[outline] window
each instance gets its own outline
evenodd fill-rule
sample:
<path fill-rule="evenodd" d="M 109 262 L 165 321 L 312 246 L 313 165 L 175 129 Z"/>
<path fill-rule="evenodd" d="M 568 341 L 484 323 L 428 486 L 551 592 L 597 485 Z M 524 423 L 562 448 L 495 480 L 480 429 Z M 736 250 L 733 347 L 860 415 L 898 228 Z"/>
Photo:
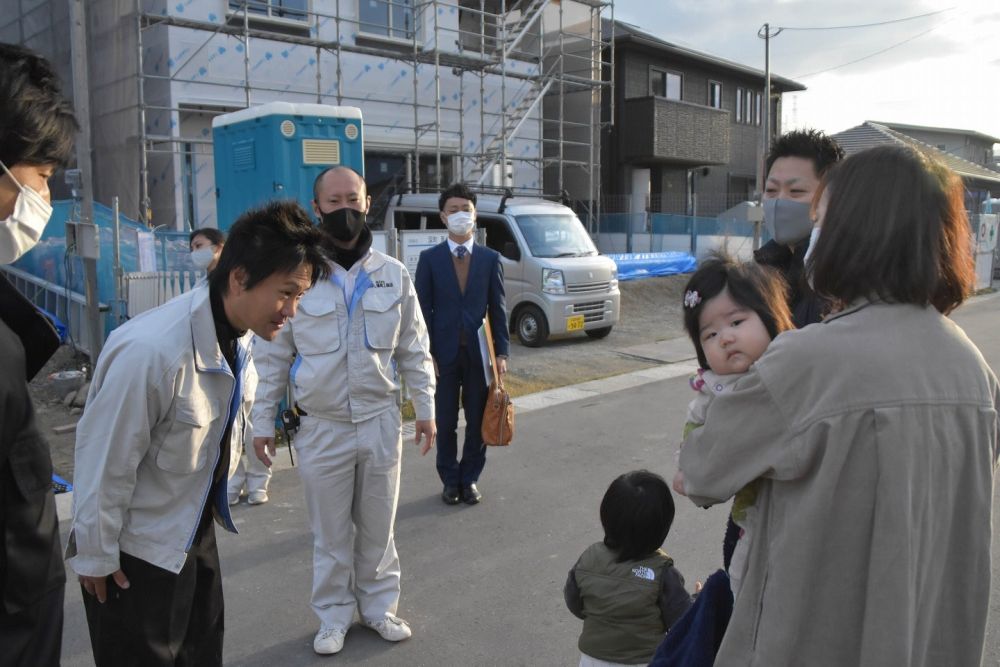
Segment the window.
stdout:
<path fill-rule="evenodd" d="M 654 96 L 677 100 L 681 100 L 682 84 L 682 79 L 681 75 L 673 72 L 651 68 L 650 71 L 650 94 Z"/>
<path fill-rule="evenodd" d="M 708 105 L 713 108 L 720 109 L 722 108 L 722 84 L 714 81 L 708 81 Z"/>
<path fill-rule="evenodd" d="M 735 115 L 737 123 L 751 125 L 760 125 L 762 121 L 762 93 L 739 87 L 736 90 L 736 106 Z"/>
<path fill-rule="evenodd" d="M 229 0 L 229 6 L 230 10 L 242 12 L 245 4 L 249 16 L 255 15 L 272 18 L 280 18 L 307 21 L 308 0 L 245 0 Z"/>
<path fill-rule="evenodd" d="M 415 36 L 413 6 L 413 0 L 359 0 L 360 31 L 370 34 L 402 39 L 411 39 Z"/>

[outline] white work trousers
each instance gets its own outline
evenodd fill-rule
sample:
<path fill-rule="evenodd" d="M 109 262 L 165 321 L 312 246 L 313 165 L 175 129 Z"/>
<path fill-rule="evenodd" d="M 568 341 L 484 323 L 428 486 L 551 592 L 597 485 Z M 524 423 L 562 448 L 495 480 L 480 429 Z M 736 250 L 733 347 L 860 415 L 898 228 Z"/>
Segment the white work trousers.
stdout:
<path fill-rule="evenodd" d="M 230 498 L 237 498 L 245 488 L 247 494 L 257 491 L 267 492 L 272 475 L 272 470 L 258 459 L 251 443 L 248 447 L 241 446 L 242 452 L 235 472 L 228 482 L 228 493 Z"/>
<path fill-rule="evenodd" d="M 293 444 L 298 455 L 297 461 L 314 538 L 313 586 L 311 604 L 323 627 L 349 628 L 357 609 L 363 619 L 377 620 L 396 612 L 400 590 L 400 566 L 394 542 L 394 521 L 397 507 L 402 443 L 399 409 L 390 409 L 366 421 L 355 423 L 304 416 Z"/>

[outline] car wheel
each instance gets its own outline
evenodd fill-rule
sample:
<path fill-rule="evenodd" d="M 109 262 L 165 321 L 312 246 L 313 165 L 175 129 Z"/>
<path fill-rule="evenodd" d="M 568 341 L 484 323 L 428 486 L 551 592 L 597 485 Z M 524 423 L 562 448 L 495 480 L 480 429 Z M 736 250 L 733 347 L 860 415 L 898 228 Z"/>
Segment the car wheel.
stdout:
<path fill-rule="evenodd" d="M 547 340 L 549 333 L 548 323 L 543 312 L 537 307 L 533 305 L 526 305 L 519 313 L 516 320 L 516 331 L 522 344 L 528 347 L 540 347 Z"/>
<path fill-rule="evenodd" d="M 612 326 L 607 326 L 609 327 L 605 327 L 590 329 L 586 329 L 585 332 L 590 338 L 595 339 L 602 339 L 608 336 L 612 330 Z"/>

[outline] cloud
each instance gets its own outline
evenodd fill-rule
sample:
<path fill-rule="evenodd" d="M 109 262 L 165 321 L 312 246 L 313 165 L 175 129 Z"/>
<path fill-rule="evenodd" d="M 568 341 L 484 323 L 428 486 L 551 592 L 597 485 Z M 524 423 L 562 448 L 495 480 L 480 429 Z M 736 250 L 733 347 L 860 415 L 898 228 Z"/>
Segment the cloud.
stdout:
<path fill-rule="evenodd" d="M 764 45 L 757 32 L 766 20 L 772 27 L 785 26 L 793 28 L 872 23 L 936 11 L 917 0 L 888 0 L 874 3 L 869 0 L 847 0 L 843 2 L 822 4 L 805 0 L 790 0 L 786 2 L 758 1 L 734 3 L 713 1 L 693 2 L 677 0 L 659 5 L 665 9 L 650 17 L 645 0 L 617 0 L 615 7 L 616 17 L 642 25 L 644 29 L 668 41 L 674 41 L 708 53 L 760 68 L 764 67 Z M 905 22 L 851 30 L 786 30 L 771 41 L 772 70 L 791 77 L 830 68 L 886 48 L 933 28 L 930 32 L 876 57 L 853 66 L 860 72 L 908 61 L 928 53 L 948 54 L 961 47 L 961 41 L 942 31 L 942 27 L 955 22 L 968 8 L 960 7 L 954 11 Z"/>
<path fill-rule="evenodd" d="M 996 34 L 1000 33 L 1000 11 L 978 0 L 848 0 L 836 3 L 818 3 L 813 0 L 753 0 L 733 2 L 718 0 L 668 0 L 657 4 L 657 12 L 650 12 L 648 0 L 615 0 L 615 18 L 633 23 L 662 39 L 763 70 L 765 46 L 756 33 L 765 21 L 774 26 L 801 27 L 872 23 L 933 12 L 954 5 L 956 9 L 928 17 L 870 28 L 812 31 L 785 30 L 771 41 L 771 71 L 790 78 L 836 68 L 801 80 L 810 89 L 785 98 L 785 129 L 793 124 L 814 126 L 833 133 L 870 119 L 971 129 L 1000 137 L 1000 118 L 990 111 L 1000 107 L 1000 92 L 993 92 L 991 83 L 1000 80 L 1000 60 L 995 55 Z"/>

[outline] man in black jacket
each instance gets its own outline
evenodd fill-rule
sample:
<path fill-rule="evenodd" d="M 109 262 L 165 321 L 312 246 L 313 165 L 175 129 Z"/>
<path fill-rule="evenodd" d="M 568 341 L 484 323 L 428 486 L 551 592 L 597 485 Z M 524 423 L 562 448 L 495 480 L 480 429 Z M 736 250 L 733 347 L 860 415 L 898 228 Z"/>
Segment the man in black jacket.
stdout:
<path fill-rule="evenodd" d="M 51 486 L 52 466 L 48 446 L 37 426 L 27 385 L 60 344 L 52 324 L 4 278 L 0 276 L 0 411 L 0 650 L 0 665 L 43 666 L 60 664 L 65 577 L 58 534 L 58 520 Z M 52 212 L 47 182 L 55 170 L 70 160 L 77 124 L 70 107 L 61 94 L 56 75 L 46 60 L 21 47 L 0 43 L 0 263 L 12 262 L 36 244 Z"/>
<path fill-rule="evenodd" d="M 811 291 L 803 275 L 803 262 L 813 226 L 811 211 L 814 196 L 825 173 L 844 157 L 844 152 L 832 138 L 817 130 L 802 130 L 786 133 L 774 142 L 768 154 L 766 163 L 768 172 L 763 198 L 765 222 L 772 239 L 753 254 L 757 262 L 778 269 L 789 284 L 789 305 L 795 325 L 799 328 L 821 320 L 825 310 L 825 303 Z"/>

